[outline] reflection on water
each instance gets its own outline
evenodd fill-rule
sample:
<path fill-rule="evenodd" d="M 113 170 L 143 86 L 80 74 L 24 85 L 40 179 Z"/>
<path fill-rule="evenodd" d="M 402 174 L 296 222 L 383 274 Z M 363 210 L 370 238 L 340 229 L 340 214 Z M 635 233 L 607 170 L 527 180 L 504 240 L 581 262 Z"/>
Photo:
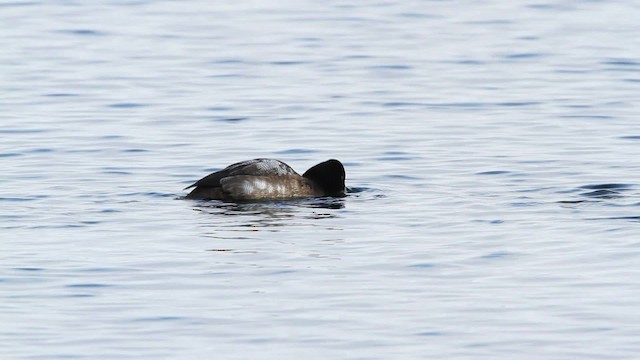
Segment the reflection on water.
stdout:
<path fill-rule="evenodd" d="M 561 203 L 571 203 L 596 202 L 606 200 L 619 200 L 619 201 L 611 204 L 626 202 L 637 202 L 638 198 L 638 194 L 633 194 L 634 184 L 624 184 L 606 183 L 604 184 L 592 184 L 580 186 L 579 188 L 566 191 L 561 191 L 565 193 L 573 193 L 578 192 L 577 196 L 589 198 L 587 199 L 568 200 L 558 201 Z"/>
<path fill-rule="evenodd" d="M 639 216 L 637 214 L 640 209 L 640 193 L 636 192 L 634 184 L 608 183 L 594 184 L 584 185 L 570 191 L 564 191 L 570 193 L 575 193 L 578 198 L 569 200 L 563 200 L 558 202 L 564 207 L 574 209 L 580 211 L 585 211 L 593 209 L 601 209 L 601 214 L 615 214 L 615 216 L 593 216 L 594 214 L 590 212 L 584 218 L 585 220 L 616 221 L 638 222 Z"/>
<path fill-rule="evenodd" d="M 290 225 L 289 220 L 302 214 L 308 219 L 318 219 L 340 217 L 338 212 L 323 212 L 313 211 L 309 213 L 308 209 L 321 209 L 336 210 L 343 209 L 349 198 L 358 198 L 364 196 L 371 200 L 377 198 L 383 197 L 380 191 L 365 187 L 348 187 L 346 197 L 330 197 L 312 198 L 271 201 L 256 201 L 236 202 L 213 200 L 193 200 L 182 197 L 176 199 L 192 202 L 194 211 L 219 216 L 241 216 L 240 220 L 251 216 L 260 217 L 255 226 L 283 226 Z"/>
<path fill-rule="evenodd" d="M 302 241 L 310 237 L 308 232 L 332 231 L 332 235 L 327 239 L 321 241 L 342 241 L 341 228 L 325 221 L 329 219 L 336 220 L 343 218 L 342 211 L 349 200 L 348 196 L 340 198 L 315 198 L 284 201 L 267 201 L 234 203 L 214 200 L 210 201 L 194 200 L 186 200 L 193 202 L 192 209 L 200 214 L 198 225 L 201 236 L 216 240 L 214 248 L 207 249 L 207 251 L 241 253 L 258 253 L 257 249 L 247 245 L 246 241 L 254 240 L 264 232 L 281 234 L 281 241 L 287 238 L 292 242 Z M 324 258 L 330 256 L 313 250 L 309 255 L 319 258 Z"/>
<path fill-rule="evenodd" d="M 586 189 L 591 190 L 580 194 L 580 195 L 592 198 L 603 199 L 618 199 L 624 197 L 624 192 L 627 191 L 632 190 L 633 185 L 629 184 L 595 184 L 593 185 L 586 185 L 581 187 L 581 189 Z"/>
<path fill-rule="evenodd" d="M 323 219 L 341 217 L 337 211 L 326 212 L 318 211 L 322 209 L 337 210 L 345 208 L 345 198 L 317 198 L 311 199 L 280 201 L 236 202 L 189 200 L 194 202 L 193 210 L 211 216 L 205 226 L 213 226 L 227 228 L 244 227 L 254 230 L 258 228 L 267 228 L 285 226 L 291 226 L 296 224 L 296 218 L 305 219 Z"/>

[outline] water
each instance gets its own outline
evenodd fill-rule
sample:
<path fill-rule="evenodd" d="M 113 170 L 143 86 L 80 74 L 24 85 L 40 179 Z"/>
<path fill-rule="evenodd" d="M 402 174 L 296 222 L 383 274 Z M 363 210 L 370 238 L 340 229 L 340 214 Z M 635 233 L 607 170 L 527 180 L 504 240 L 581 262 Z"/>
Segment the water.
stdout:
<path fill-rule="evenodd" d="M 640 111 L 640 7 L 633 1 L 468 2 L 414 1 L 351 4 L 342 2 L 74 1 L 5 1 L 0 6 L 0 165 L 0 345 L 3 359 L 112 359 L 205 358 L 244 359 L 424 359 L 630 359 L 640 351 L 640 248 L 639 227 Z M 257 157 L 275 157 L 302 171 L 328 157 L 344 161 L 350 193 L 347 198 L 241 204 L 179 200 L 184 186 L 229 163 Z"/>

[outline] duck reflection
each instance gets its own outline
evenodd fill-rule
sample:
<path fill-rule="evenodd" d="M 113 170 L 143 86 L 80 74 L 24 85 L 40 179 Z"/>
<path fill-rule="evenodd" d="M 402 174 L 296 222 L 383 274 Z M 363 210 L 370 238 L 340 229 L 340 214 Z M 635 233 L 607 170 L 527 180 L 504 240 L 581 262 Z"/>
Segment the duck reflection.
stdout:
<path fill-rule="evenodd" d="M 334 211 L 345 208 L 345 198 L 312 198 L 303 200 L 289 201 L 237 202 L 210 201 L 194 203 L 193 210 L 215 216 L 216 221 L 208 224 L 217 226 L 248 228 L 263 228 L 302 225 L 305 219 L 309 220 L 318 219 L 337 218 L 341 215 Z M 225 219 L 223 224 L 218 221 Z M 231 216 L 234 221 L 228 221 Z M 330 211 L 320 211 L 324 209 Z"/>

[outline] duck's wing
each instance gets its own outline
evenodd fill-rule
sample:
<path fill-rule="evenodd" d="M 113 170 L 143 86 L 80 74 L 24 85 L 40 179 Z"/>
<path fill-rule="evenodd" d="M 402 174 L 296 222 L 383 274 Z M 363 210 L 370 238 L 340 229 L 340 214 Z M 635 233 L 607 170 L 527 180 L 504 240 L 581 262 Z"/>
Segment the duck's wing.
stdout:
<path fill-rule="evenodd" d="M 298 175 L 273 176 L 237 175 L 223 178 L 221 182 L 222 198 L 236 201 L 255 200 L 268 200 L 285 199 L 316 196 L 317 192 L 312 183 L 307 179 Z"/>
<path fill-rule="evenodd" d="M 253 159 L 232 164 L 221 170 L 208 175 L 199 180 L 185 189 L 202 186 L 205 187 L 220 187 L 221 185 L 220 180 L 226 177 L 241 175 L 266 176 L 278 176 L 299 175 L 298 173 L 285 163 L 274 159 Z"/>

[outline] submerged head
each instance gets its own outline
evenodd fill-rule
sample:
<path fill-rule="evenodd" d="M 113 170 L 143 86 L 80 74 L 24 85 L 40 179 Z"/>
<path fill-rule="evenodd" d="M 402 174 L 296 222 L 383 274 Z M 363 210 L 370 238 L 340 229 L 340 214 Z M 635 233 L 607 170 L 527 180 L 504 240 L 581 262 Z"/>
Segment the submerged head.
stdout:
<path fill-rule="evenodd" d="M 341 162 L 335 159 L 331 159 L 314 166 L 307 170 L 302 176 L 309 179 L 322 188 L 325 196 L 341 196 L 345 194 L 345 170 Z"/>

